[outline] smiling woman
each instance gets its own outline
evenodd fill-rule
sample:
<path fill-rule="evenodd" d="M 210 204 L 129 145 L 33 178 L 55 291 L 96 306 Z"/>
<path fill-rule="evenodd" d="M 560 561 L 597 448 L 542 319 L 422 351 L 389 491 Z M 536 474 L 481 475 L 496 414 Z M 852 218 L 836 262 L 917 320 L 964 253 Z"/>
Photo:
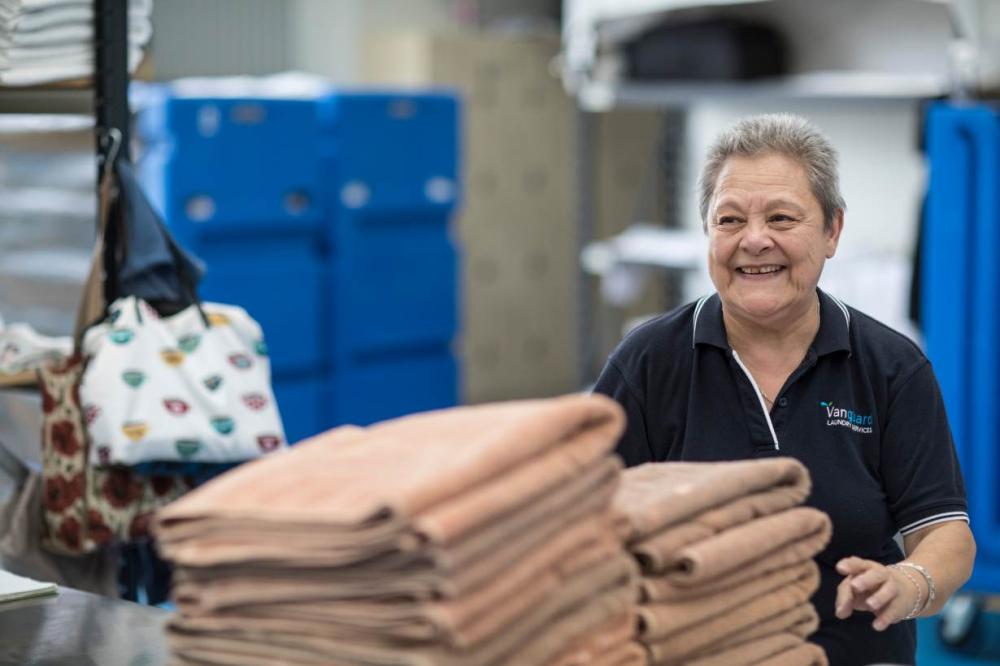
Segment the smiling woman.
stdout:
<path fill-rule="evenodd" d="M 828 513 L 834 523 L 833 541 L 818 557 L 822 585 L 813 599 L 822 624 L 813 638 L 836 666 L 914 662 L 915 648 L 914 616 L 934 614 L 969 576 L 975 553 L 963 483 L 936 378 L 924 354 L 908 339 L 817 288 L 824 265 L 835 253 L 844 225 L 845 204 L 839 190 L 836 150 L 816 128 L 802 118 L 780 114 L 746 118 L 722 134 L 709 150 L 700 185 L 701 214 L 708 239 L 708 269 L 717 292 L 657 318 L 633 331 L 612 354 L 594 389 L 618 399 L 630 417 L 618 451 L 628 465 L 667 460 L 711 461 L 783 455 L 799 458 L 812 474 L 813 490 L 808 503 Z M 906 559 L 893 538 L 901 533 Z"/>
<path fill-rule="evenodd" d="M 762 325 L 778 332 L 803 319 L 818 316 L 816 288 L 825 260 L 834 256 L 843 225 L 843 211 L 837 210 L 827 225 L 819 203 L 812 192 L 806 171 L 798 161 L 780 154 L 769 154 L 758 157 L 733 157 L 726 161 L 719 173 L 709 207 L 710 215 L 706 221 L 709 239 L 709 269 L 713 282 L 728 306 L 726 315 L 731 318 L 752 320 L 746 323 L 756 328 Z"/>

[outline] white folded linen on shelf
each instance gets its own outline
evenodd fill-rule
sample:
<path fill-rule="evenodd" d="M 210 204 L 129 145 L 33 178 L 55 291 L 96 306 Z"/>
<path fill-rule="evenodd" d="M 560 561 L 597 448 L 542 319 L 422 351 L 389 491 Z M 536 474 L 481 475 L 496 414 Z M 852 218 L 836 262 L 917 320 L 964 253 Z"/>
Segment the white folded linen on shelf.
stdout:
<path fill-rule="evenodd" d="M 0 84 L 12 86 L 34 85 L 89 77 L 94 73 L 94 16 L 92 3 L 87 0 L 0 0 Z M 142 58 L 142 50 L 148 43 L 152 35 L 151 13 L 153 0 L 130 0 L 128 7 L 128 67 L 130 72 L 135 70 Z"/>

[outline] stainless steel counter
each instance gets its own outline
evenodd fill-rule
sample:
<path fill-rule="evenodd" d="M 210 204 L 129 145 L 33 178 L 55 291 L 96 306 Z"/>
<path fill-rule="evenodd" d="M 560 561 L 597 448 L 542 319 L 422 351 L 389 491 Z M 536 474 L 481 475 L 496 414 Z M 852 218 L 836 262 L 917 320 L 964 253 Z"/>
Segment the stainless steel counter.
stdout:
<path fill-rule="evenodd" d="M 41 472 L 41 427 L 42 421 L 40 393 L 36 390 L 16 389 L 0 389 L 0 506 L 7 501 L 29 471 Z"/>
<path fill-rule="evenodd" d="M 57 596 L 23 601 L 0 605 L 0 666 L 160 666 L 167 663 L 168 653 L 163 626 L 169 614 L 160 609 L 112 599 L 61 587 Z"/>
<path fill-rule="evenodd" d="M 26 467 L 35 471 L 41 471 L 41 427 L 42 423 L 41 398 L 38 390 L 22 389 L 0 389 L 0 445 L 15 457 Z"/>

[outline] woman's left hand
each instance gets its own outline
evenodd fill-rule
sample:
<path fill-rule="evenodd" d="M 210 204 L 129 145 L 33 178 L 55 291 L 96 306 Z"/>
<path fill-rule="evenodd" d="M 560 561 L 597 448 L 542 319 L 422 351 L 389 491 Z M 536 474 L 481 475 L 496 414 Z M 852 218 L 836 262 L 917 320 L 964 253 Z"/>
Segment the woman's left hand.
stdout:
<path fill-rule="evenodd" d="M 904 619 L 913 609 L 917 602 L 918 590 L 897 568 L 890 568 L 878 562 L 857 557 L 848 557 L 839 561 L 836 567 L 838 572 L 846 577 L 837 588 L 835 612 L 839 619 L 846 619 L 856 610 L 872 612 L 877 616 L 872 625 L 876 631 L 882 631 L 892 624 Z"/>

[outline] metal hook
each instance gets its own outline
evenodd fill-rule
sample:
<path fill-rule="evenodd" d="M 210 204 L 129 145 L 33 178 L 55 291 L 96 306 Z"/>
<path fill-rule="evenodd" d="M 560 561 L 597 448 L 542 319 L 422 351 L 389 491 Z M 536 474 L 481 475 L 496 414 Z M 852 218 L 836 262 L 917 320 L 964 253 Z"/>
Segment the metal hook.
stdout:
<path fill-rule="evenodd" d="M 113 127 L 108 129 L 104 138 L 106 143 L 110 139 L 112 144 L 108 149 L 107 153 L 105 157 L 103 166 L 105 173 L 109 173 L 113 168 L 122 144 L 122 133 L 120 129 Z"/>

